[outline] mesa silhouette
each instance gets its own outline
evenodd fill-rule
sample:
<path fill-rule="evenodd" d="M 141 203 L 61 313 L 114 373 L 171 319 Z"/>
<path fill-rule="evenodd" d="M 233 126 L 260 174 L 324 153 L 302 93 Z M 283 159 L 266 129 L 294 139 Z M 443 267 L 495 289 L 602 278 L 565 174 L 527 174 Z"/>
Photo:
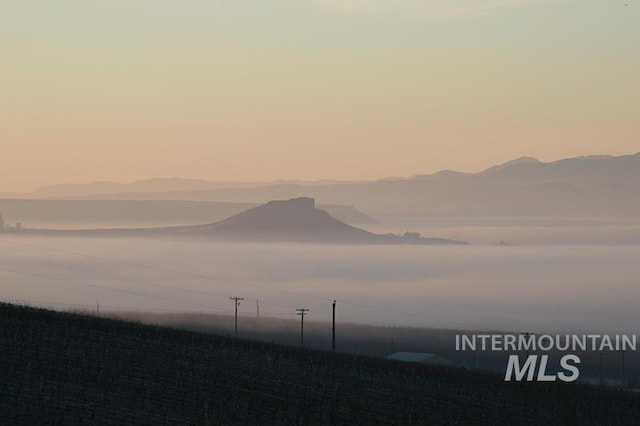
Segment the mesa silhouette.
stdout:
<path fill-rule="evenodd" d="M 326 211 L 316 208 L 314 198 L 300 197 L 293 199 L 272 201 L 237 214 L 221 221 L 210 224 L 151 228 L 72 230 L 27 229 L 7 231 L 30 235 L 138 237 L 152 237 L 194 239 L 205 239 L 229 241 L 292 242 L 342 244 L 465 244 L 464 242 L 434 238 L 426 238 L 417 233 L 409 232 L 400 235 L 392 234 L 375 234 L 347 224 L 333 217 Z"/>

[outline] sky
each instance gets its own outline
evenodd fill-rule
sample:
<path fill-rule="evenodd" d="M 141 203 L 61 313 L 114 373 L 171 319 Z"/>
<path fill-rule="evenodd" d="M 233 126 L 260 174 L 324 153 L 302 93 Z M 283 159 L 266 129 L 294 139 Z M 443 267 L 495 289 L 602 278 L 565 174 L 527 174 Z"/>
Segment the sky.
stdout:
<path fill-rule="evenodd" d="M 544 161 L 587 154 L 628 154 L 640 151 L 640 2 L 634 0 L 383 0 L 84 0 L 0 0 L 0 191 L 30 191 L 41 185 L 109 180 L 122 182 L 165 175 L 226 181 L 345 179 L 368 179 L 429 173 L 444 169 L 475 171 L 521 156 L 534 156 Z"/>

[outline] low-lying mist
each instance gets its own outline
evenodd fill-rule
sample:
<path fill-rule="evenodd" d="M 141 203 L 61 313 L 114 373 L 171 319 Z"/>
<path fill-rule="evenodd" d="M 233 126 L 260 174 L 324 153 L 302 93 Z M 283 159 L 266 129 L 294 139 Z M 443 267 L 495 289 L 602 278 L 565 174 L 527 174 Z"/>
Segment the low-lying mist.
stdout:
<path fill-rule="evenodd" d="M 139 239 L 27 238 L 14 236 L 0 236 L 0 276 L 3 299 L 59 308 L 79 307 L 93 309 L 133 311 L 234 313 L 230 296 L 245 297 L 238 310 L 241 316 L 257 316 L 258 304 L 260 315 L 295 319 L 295 308 L 310 308 L 308 320 L 329 321 L 331 317 L 331 300 L 338 300 L 338 322 L 359 322 L 364 324 L 487 330 L 615 333 L 636 332 L 637 306 L 640 301 L 640 267 L 639 246 L 499 246 L 481 245 L 459 246 L 350 246 L 283 244 L 229 244 Z"/>

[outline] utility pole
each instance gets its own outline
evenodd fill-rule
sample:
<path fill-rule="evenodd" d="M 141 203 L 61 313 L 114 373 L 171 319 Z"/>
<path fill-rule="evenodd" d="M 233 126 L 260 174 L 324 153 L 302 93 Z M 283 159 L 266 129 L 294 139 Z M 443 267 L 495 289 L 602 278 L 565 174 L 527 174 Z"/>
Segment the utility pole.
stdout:
<path fill-rule="evenodd" d="M 96 312 L 99 317 L 100 314 L 100 307 L 99 302 L 96 298 Z"/>
<path fill-rule="evenodd" d="M 259 301 L 260 300 L 256 299 L 256 311 L 257 319 L 261 318 L 260 317 L 259 302 Z"/>
<path fill-rule="evenodd" d="M 240 302 L 245 299 L 241 297 L 230 297 L 229 299 L 234 301 L 235 309 L 235 321 L 234 334 L 234 338 L 237 338 L 237 327 L 238 309 Z"/>
<path fill-rule="evenodd" d="M 299 308 L 301 309 L 296 309 L 297 313 L 295 314 L 301 316 L 301 326 L 300 345 L 302 349 L 304 341 L 303 339 L 304 327 L 304 320 L 305 314 L 306 316 L 308 311 L 309 313 L 309 309 L 303 308 Z"/>
<path fill-rule="evenodd" d="M 332 310 L 332 352 L 335 352 L 336 342 L 335 338 L 336 326 L 336 300 L 333 301 Z"/>

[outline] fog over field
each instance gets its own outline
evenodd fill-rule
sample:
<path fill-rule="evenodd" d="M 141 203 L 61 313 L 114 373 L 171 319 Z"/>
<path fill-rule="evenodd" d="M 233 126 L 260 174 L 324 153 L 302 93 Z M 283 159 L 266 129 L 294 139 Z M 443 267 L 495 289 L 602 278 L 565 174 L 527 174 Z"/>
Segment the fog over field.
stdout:
<path fill-rule="evenodd" d="M 222 243 L 135 239 L 43 238 L 2 235 L 0 239 L 0 277 L 4 299 L 58 308 L 78 307 L 96 309 L 97 302 L 103 310 L 122 310 L 233 313 L 233 305 L 228 296 L 246 297 L 240 308 L 240 315 L 256 316 L 256 299 L 260 305 L 260 315 L 295 319 L 295 308 L 310 308 L 309 320 L 330 321 L 331 300 L 338 299 L 338 321 L 382 325 L 526 331 L 562 331 L 602 333 L 637 332 L 637 307 L 639 303 L 640 247 L 633 238 L 623 244 L 558 245 L 549 244 L 505 245 L 474 244 L 467 246 L 377 246 Z M 536 235 L 538 225 L 530 227 L 501 228 L 510 231 L 495 236 L 495 240 L 518 241 L 526 235 Z M 581 233 L 580 228 L 561 227 L 560 234 L 574 233 L 574 238 L 593 238 L 593 232 Z M 614 234 L 623 239 L 627 227 L 616 225 Z M 468 228 L 478 235 L 484 231 L 478 226 Z M 430 227 L 430 235 L 438 236 L 438 227 Z M 444 223 L 440 229 L 453 233 L 456 227 L 447 228 Z M 470 230 L 460 230 L 460 237 L 470 235 Z M 638 227 L 631 230 L 637 237 Z"/>

